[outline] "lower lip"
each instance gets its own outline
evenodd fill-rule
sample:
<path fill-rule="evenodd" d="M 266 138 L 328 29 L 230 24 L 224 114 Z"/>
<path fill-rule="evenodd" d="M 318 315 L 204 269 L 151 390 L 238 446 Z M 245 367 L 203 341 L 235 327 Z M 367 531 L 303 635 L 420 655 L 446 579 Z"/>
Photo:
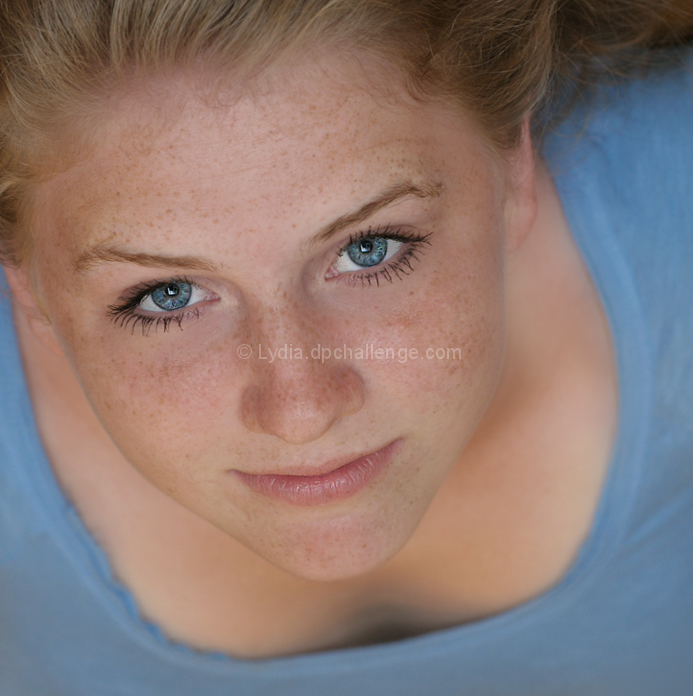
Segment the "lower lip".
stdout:
<path fill-rule="evenodd" d="M 379 451 L 364 456 L 326 474 L 313 476 L 279 475 L 254 475 L 238 471 L 233 472 L 253 490 L 272 499 L 299 506 L 316 506 L 343 500 L 354 495 L 365 487 L 379 475 L 390 463 L 398 441 L 394 441 Z"/>

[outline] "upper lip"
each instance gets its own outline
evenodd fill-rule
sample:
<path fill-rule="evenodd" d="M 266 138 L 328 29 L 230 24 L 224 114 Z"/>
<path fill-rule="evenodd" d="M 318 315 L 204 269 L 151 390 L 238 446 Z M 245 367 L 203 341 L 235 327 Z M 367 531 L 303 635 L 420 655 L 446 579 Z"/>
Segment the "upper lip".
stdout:
<path fill-rule="evenodd" d="M 376 449 L 369 450 L 361 454 L 338 457 L 312 465 L 306 464 L 301 464 L 296 466 L 285 468 L 280 471 L 258 472 L 259 473 L 240 472 L 247 476 L 284 476 L 313 477 L 324 476 L 359 459 L 375 454 L 393 445 L 396 441 L 391 442 Z"/>

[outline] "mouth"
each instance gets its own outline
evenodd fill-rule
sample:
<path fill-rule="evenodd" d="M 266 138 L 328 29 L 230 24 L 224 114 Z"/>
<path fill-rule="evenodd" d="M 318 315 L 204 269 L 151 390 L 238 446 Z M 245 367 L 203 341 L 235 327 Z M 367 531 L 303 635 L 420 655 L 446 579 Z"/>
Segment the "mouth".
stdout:
<path fill-rule="evenodd" d="M 322 505 L 343 500 L 356 494 L 377 478 L 389 465 L 401 440 L 395 440 L 380 450 L 364 455 L 321 474 L 299 475 L 275 474 L 250 474 L 236 470 L 231 472 L 254 491 L 272 499 L 298 506 L 311 506 Z"/>

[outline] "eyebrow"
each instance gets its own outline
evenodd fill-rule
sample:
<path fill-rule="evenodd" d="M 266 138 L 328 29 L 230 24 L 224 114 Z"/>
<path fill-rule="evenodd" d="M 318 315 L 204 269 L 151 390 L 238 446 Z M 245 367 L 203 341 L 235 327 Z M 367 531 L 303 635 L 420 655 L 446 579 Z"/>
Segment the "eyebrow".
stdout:
<path fill-rule="evenodd" d="M 148 267 L 198 270 L 219 273 L 220 267 L 207 259 L 190 256 L 172 256 L 124 250 L 112 245 L 97 244 L 81 253 L 73 265 L 78 272 L 85 272 L 98 265 L 111 262 L 130 263 Z M 341 216 L 324 227 L 305 244 L 307 248 L 323 243 L 344 229 L 362 222 L 383 208 L 406 197 L 431 198 L 440 196 L 444 188 L 442 183 L 434 182 L 415 183 L 406 179 L 391 186 L 375 198 L 363 205 L 355 211 Z"/>
<path fill-rule="evenodd" d="M 97 265 L 110 262 L 131 263 L 147 267 L 182 269 L 206 271 L 216 273 L 220 271 L 219 267 L 210 261 L 200 258 L 189 256 L 170 256 L 122 250 L 115 246 L 105 245 L 98 245 L 83 252 L 74 263 L 75 269 L 79 272 L 85 272 Z"/>
<path fill-rule="evenodd" d="M 444 188 L 442 183 L 436 182 L 426 182 L 419 184 L 407 180 L 394 184 L 374 199 L 368 202 L 354 212 L 345 214 L 327 225 L 306 243 L 309 248 L 319 243 L 325 242 L 344 229 L 362 222 L 383 208 L 388 206 L 395 202 L 407 197 L 428 198 L 434 198 L 440 196 Z"/>

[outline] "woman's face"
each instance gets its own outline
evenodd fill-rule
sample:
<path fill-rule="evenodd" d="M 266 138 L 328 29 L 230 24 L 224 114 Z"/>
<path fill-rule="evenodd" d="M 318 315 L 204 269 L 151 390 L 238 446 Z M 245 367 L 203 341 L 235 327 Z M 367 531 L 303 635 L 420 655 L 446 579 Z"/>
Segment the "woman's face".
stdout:
<path fill-rule="evenodd" d="M 154 79 L 120 99 L 112 115 L 96 130 L 92 154 L 38 188 L 36 274 L 38 291 L 55 333 L 103 427 L 132 465 L 158 488 L 274 564 L 303 578 L 333 579 L 359 575 L 382 565 L 406 544 L 491 403 L 503 364 L 505 255 L 513 230 L 513 189 L 469 120 L 436 104 L 419 105 L 390 85 L 386 98 L 356 65 L 326 61 L 303 65 L 217 101 L 199 97 L 205 76 Z M 387 447 L 383 455 L 335 473 L 336 467 Z"/>

